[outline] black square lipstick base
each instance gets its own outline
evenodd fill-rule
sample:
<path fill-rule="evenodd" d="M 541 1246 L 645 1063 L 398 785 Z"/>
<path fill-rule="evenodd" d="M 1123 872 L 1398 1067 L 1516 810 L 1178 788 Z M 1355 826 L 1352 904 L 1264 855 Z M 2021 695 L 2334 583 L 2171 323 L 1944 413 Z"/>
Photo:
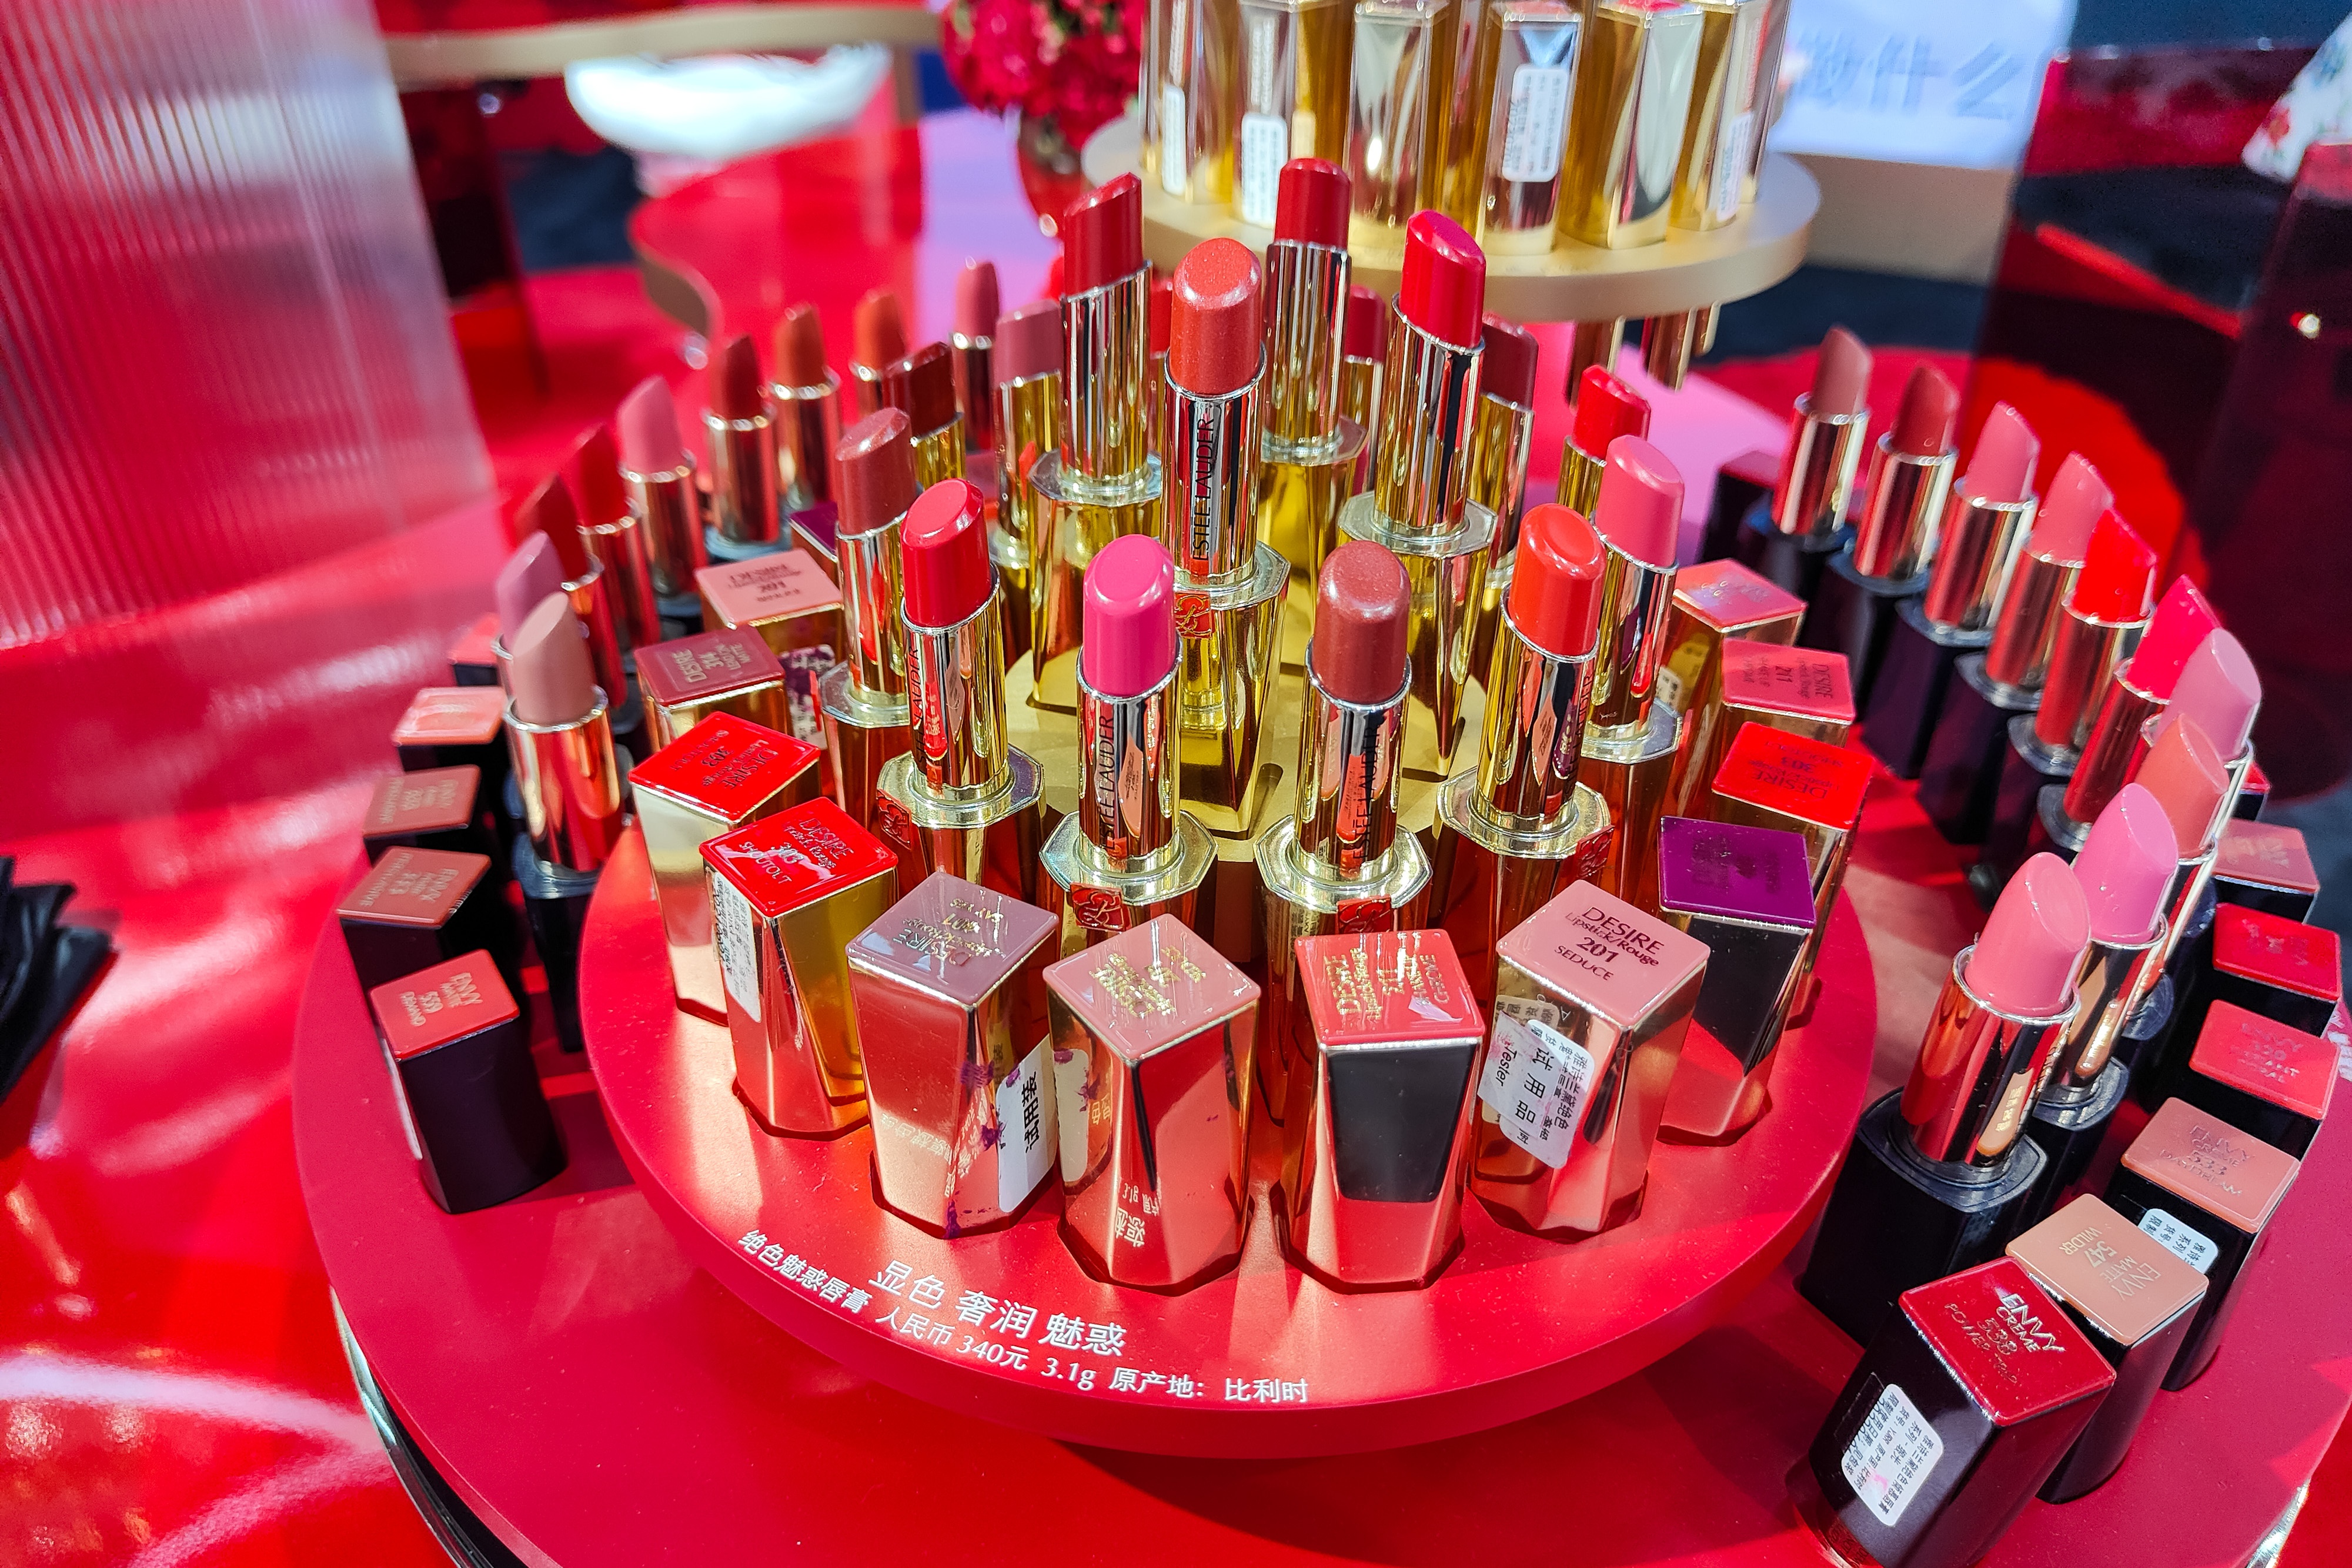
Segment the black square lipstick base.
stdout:
<path fill-rule="evenodd" d="M 1734 541 L 1733 556 L 1742 564 L 1811 605 L 1831 562 L 1852 544 L 1855 529 L 1846 525 L 1822 538 L 1809 538 L 1783 534 L 1770 527 L 1765 505 L 1759 504 L 1743 519 Z"/>
<path fill-rule="evenodd" d="M 545 975 L 555 1037 L 562 1051 L 584 1051 L 578 1008 L 578 965 L 589 907 L 598 880 L 597 873 L 574 872 L 541 860 L 532 851 L 528 838 L 516 841 L 510 860 L 515 881 L 522 893 L 526 919 Z"/>
<path fill-rule="evenodd" d="M 1927 587 L 1927 573 L 1924 570 L 1906 580 L 1894 580 L 1866 577 L 1856 569 L 1851 549 L 1832 558 L 1812 597 L 1800 630 L 1798 645 L 1845 655 L 1855 711 L 1866 712 L 1885 664 L 1901 611 L 1916 605 Z"/>
<path fill-rule="evenodd" d="M 1920 779 L 1937 726 L 1955 685 L 1958 667 L 1964 655 L 1981 653 L 1990 643 L 1990 632 L 1949 632 L 1927 622 L 1920 600 L 1913 599 L 1900 602 L 1867 704 L 1863 706 L 1863 737 L 1866 746 L 1900 779 Z"/>
<path fill-rule="evenodd" d="M 1984 843 L 1990 826 L 2011 722 L 2019 716 L 2031 716 L 2039 707 L 2039 695 L 2000 685 L 1986 674 L 1983 653 L 1967 653 L 1958 658 L 1943 708 L 1935 722 L 1920 772 L 1917 797 L 1920 806 L 1948 841 L 1966 847 Z"/>

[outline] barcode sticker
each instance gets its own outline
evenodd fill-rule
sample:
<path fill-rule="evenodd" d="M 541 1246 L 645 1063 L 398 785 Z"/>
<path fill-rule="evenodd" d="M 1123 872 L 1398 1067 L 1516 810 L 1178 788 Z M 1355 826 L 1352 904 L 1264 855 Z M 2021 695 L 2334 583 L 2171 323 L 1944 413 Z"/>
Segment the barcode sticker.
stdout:
<path fill-rule="evenodd" d="M 746 897 L 723 877 L 714 876 L 708 878 L 712 896 L 719 956 L 727 991 L 754 1024 L 761 1021 L 759 963 L 753 914 Z"/>
<path fill-rule="evenodd" d="M 1857 1497 L 1885 1526 L 1895 1525 L 1944 1452 L 1944 1443 L 1898 1385 L 1887 1384 L 1841 1458 L 1841 1469 Z"/>
<path fill-rule="evenodd" d="M 1494 1110 L 1503 1134 L 1552 1169 L 1564 1166 L 1573 1145 L 1575 1126 L 1594 1077 L 1594 1062 L 1591 1053 L 1544 1021 L 1497 1016 L 1479 1095 Z"/>
<path fill-rule="evenodd" d="M 1556 66 L 1523 66 L 1512 77 L 1504 144 L 1499 165 L 1501 177 L 1517 182 L 1541 183 L 1554 179 L 1560 173 L 1572 75 L 1568 68 Z"/>
<path fill-rule="evenodd" d="M 1725 132 L 1714 172 L 1709 203 L 1717 221 L 1727 221 L 1738 214 L 1746 172 L 1751 155 L 1755 120 L 1753 110 L 1734 117 Z"/>
<path fill-rule="evenodd" d="M 1181 197 L 1187 193 L 1189 128 L 1186 116 L 1186 99 L 1183 88 L 1170 83 L 1162 88 L 1160 120 L 1160 165 L 1161 183 L 1165 193 Z"/>
<path fill-rule="evenodd" d="M 1000 1085 L 995 1095 L 1000 1138 L 998 1152 L 998 1207 L 1008 1214 L 1017 1208 L 1050 1170 L 1056 1154 L 1054 1096 L 1045 1082 L 1051 1057 L 1050 1041 L 1041 1041 Z"/>
<path fill-rule="evenodd" d="M 2138 1223 L 2138 1228 L 2176 1256 L 2201 1273 L 2207 1270 L 2218 1256 L 2219 1245 L 2163 1209 L 2152 1207 L 2144 1212 Z"/>
<path fill-rule="evenodd" d="M 1240 133 L 1239 213 L 1244 222 L 1270 228 L 1276 221 L 1280 171 L 1289 152 L 1289 130 L 1281 116 L 1252 112 L 1243 115 Z"/>

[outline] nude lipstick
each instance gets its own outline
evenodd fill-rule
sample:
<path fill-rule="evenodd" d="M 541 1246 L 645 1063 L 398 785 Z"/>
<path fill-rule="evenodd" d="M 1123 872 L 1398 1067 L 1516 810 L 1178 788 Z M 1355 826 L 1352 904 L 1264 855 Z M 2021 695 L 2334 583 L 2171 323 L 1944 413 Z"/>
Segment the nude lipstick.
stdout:
<path fill-rule="evenodd" d="M 564 592 L 564 569 L 551 538 L 534 529 L 524 536 L 500 568 L 493 582 L 493 606 L 499 631 L 492 644 L 499 688 L 510 689 L 509 671 L 512 640 L 531 611 L 547 596 Z"/>
<path fill-rule="evenodd" d="M 855 414 L 860 418 L 881 408 L 880 383 L 883 369 L 905 356 L 909 349 L 900 301 L 896 292 L 887 287 L 871 289 L 858 299 L 852 311 L 852 354 L 849 365 L 854 392 Z"/>
<path fill-rule="evenodd" d="M 2021 1135 L 2050 1056 L 2081 1009 L 2074 980 L 2091 940 L 2089 905 L 2073 871 L 2053 854 L 2031 858 L 2003 890 L 1977 941 L 1956 956 L 1906 1087 L 1868 1108 L 1839 1175 L 1799 1290 L 1851 1337 L 1866 1343 L 1887 1319 L 1903 1292 L 1995 1258 L 2024 1224 L 2023 1209 L 2045 1166 L 2041 1147 Z"/>
<path fill-rule="evenodd" d="M 725 340 L 712 358 L 704 422 L 711 462 L 711 532 L 708 539 L 709 555 L 721 559 L 741 559 L 777 547 L 782 540 L 776 424 L 769 407 L 756 346 L 748 335 L 738 334 Z"/>
<path fill-rule="evenodd" d="M 1034 904 L 1041 843 L 1040 777 L 1035 762 L 1006 741 L 1001 612 L 980 491 L 963 480 L 949 480 L 919 494 L 900 524 L 902 618 L 906 644 L 911 749 L 885 762 L 877 785 L 877 831 L 898 848 L 909 884 L 939 870 Z"/>
<path fill-rule="evenodd" d="M 1864 739 L 1899 778 L 1917 779 L 1960 657 L 1990 643 L 1994 615 L 2033 520 L 2037 501 L 2031 486 L 2040 440 L 2011 404 L 1996 402 L 1977 435 L 1967 473 L 1952 486 L 1922 597 L 1899 603 L 1888 646 L 1864 709 Z"/>
<path fill-rule="evenodd" d="M 1557 501 L 1589 517 L 1597 504 L 1610 447 L 1620 435 L 1647 437 L 1652 413 L 1650 403 L 1605 365 L 1591 365 L 1584 370 L 1571 397 L 1571 428 L 1563 447 L 1558 484 Z"/>
<path fill-rule="evenodd" d="M 694 600 L 693 573 L 708 562 L 695 479 L 695 462 L 682 437 L 674 400 L 667 382 L 656 375 L 641 382 L 621 403 L 618 413 L 621 480 L 641 524 L 649 570 L 657 599 L 674 601 L 672 619 L 686 619 Z"/>
<path fill-rule="evenodd" d="M 1028 477 L 1041 456 L 1057 451 L 1061 440 L 1063 334 L 1060 303 L 1047 298 L 1000 316 L 993 331 L 995 468 L 999 487 L 997 517 L 991 539 L 1008 612 L 1008 656 L 1016 660 L 1029 656 L 1038 636 L 1042 600 L 1034 593 L 1036 553 L 1042 542 L 1036 497 Z"/>
<path fill-rule="evenodd" d="M 1303 594 L 1311 595 L 1323 560 L 1336 543 L 1339 507 L 1351 491 L 1368 426 L 1347 413 L 1344 382 L 1344 340 L 1349 310 L 1351 267 L 1347 244 L 1349 181 L 1337 164 L 1301 157 L 1281 165 L 1272 238 L 1265 249 L 1265 371 L 1257 526 L 1259 537 L 1284 555 Z M 1330 0 L 1322 7 L 1344 19 L 1349 12 L 1342 0 Z M 1286 662 L 1295 663 L 1298 650 L 1286 650 Z"/>
<path fill-rule="evenodd" d="M 1960 394 L 1948 379 L 1930 365 L 1916 369 L 1906 389 L 1893 428 L 1877 442 L 1853 546 L 1832 559 L 1812 602 L 1799 641 L 1804 645 L 1845 654 L 1858 708 L 1866 706 L 1902 605 L 1925 591 L 1957 457 L 1953 441 Z"/>
<path fill-rule="evenodd" d="M 1843 327 L 1833 327 L 1822 342 L 1811 389 L 1793 404 L 1788 446 L 1769 508 L 1760 517 L 1752 517 L 1740 535 L 1737 552 L 1744 563 L 1811 603 L 1828 561 L 1846 541 L 1847 515 L 1871 418 L 1867 400 L 1872 364 L 1871 352 Z"/>
<path fill-rule="evenodd" d="M 1478 763 L 1445 782 L 1438 794 L 1431 918 L 1448 932 L 1477 998 L 1493 1000 L 1496 945 L 1568 884 L 1594 878 L 1608 863 L 1611 819 L 1600 794 L 1577 783 L 1587 709 L 1592 700 L 1608 549 L 1591 523 L 1566 507 L 1549 503 L 1529 510 L 1522 535 L 1522 568 L 1499 614 Z"/>
<path fill-rule="evenodd" d="M 826 364 L 820 320 L 814 306 L 802 301 L 788 308 L 772 331 L 771 359 L 774 375 L 764 392 L 773 428 L 780 498 L 787 515 L 796 516 L 819 508 L 835 500 L 828 459 L 840 435 L 841 418 L 838 379 Z"/>
<path fill-rule="evenodd" d="M 825 748 L 833 760 L 835 797 L 853 822 L 874 831 L 880 775 L 887 760 L 908 750 L 909 716 L 903 622 L 899 616 L 903 520 L 918 494 L 906 414 L 887 408 L 856 423 L 844 435 L 833 456 L 840 494 L 837 541 L 844 656 L 817 684 Z"/>
<path fill-rule="evenodd" d="M 1077 809 L 1060 821 L 1044 850 L 1045 907 L 1061 919 L 1061 951 L 1067 955 L 1166 913 L 1194 928 L 1198 889 L 1213 863 L 1214 851 L 1204 828 L 1179 808 L 1178 770 L 1169 750 L 1179 731 L 1181 695 L 1177 616 L 1180 578 L 1164 546 L 1145 535 L 1111 540 L 1087 567 L 1079 676 L 1079 788 Z"/>
<path fill-rule="evenodd" d="M 1031 653 L 1036 703 L 1067 712 L 1075 707 L 1076 648 L 1081 636 L 1083 570 L 1094 553 L 1117 536 L 1152 531 L 1160 512 L 1161 464 L 1153 453 L 1148 422 L 1153 395 L 1149 381 L 1150 270 L 1142 252 L 1142 185 L 1133 175 L 1123 175 L 1076 200 L 1063 214 L 1063 413 L 1059 448 L 1040 456 L 1029 475 L 1038 510 L 1033 594 L 1039 601 L 1037 640 Z"/>
<path fill-rule="evenodd" d="M 1223 238 L 1205 241 L 1186 256 L 1172 279 L 1171 352 L 1166 385 L 1170 404 L 1163 536 L 1174 559 L 1173 612 L 1182 648 L 1175 706 L 1182 797 L 1211 831 L 1244 836 L 1255 831 L 1264 799 L 1259 744 L 1272 707 L 1289 563 L 1256 533 L 1261 447 L 1260 390 L 1265 382 L 1260 268 L 1246 246 Z"/>
<path fill-rule="evenodd" d="M 609 424 L 600 423 L 583 434 L 570 455 L 566 470 L 582 508 L 580 532 L 588 553 L 602 569 L 607 595 L 613 603 L 616 627 L 625 653 L 663 640 L 645 534 L 621 479 L 619 456 Z"/>
<path fill-rule="evenodd" d="M 2261 706 L 2263 692 L 2258 674 L 2238 637 L 2217 629 L 2201 641 L 2189 656 L 2175 685 L 2171 706 L 2143 727 L 2143 747 L 2152 746 L 2156 733 L 2173 713 L 2196 720 L 2222 758 L 2229 776 L 2231 814 L 2245 817 L 2244 798 L 2254 760 L 2250 733 Z"/>
<path fill-rule="evenodd" d="M 1283 1036 L 1292 998 L 1294 945 L 1299 937 L 1418 926 L 1430 875 L 1429 861 L 1416 835 L 1398 832 L 1396 812 L 1411 678 L 1409 646 L 1412 595 L 1406 565 L 1378 544 L 1352 539 L 1333 551 L 1319 580 L 1315 636 L 1307 650 L 1294 811 L 1261 837 L 1255 854 L 1264 894 L 1263 937 L 1270 986 L 1281 998 L 1270 1033 Z M 1295 1053 L 1286 1037 L 1258 1055 L 1268 1111 L 1278 1114 Z"/>
<path fill-rule="evenodd" d="M 1463 696 L 1475 631 L 1474 622 L 1496 521 L 1490 511 L 1466 506 L 1470 430 L 1479 394 L 1486 259 L 1462 227 L 1434 212 L 1422 212 L 1406 225 L 1399 297 L 1390 327 L 1371 491 L 1348 500 L 1341 511 L 1340 530 L 1347 538 L 1379 544 L 1402 559 L 1412 580 L 1412 690 L 1405 766 L 1441 778 L 1449 772 L 1464 727 Z"/>
<path fill-rule="evenodd" d="M 1616 829 L 1605 867 L 1591 881 L 1638 908 L 1655 912 L 1655 829 L 1664 810 L 1679 743 L 1680 721 L 1672 705 L 1654 700 L 1675 585 L 1675 548 L 1685 496 L 1680 476 L 1663 452 L 1641 437 L 1622 436 L 1612 443 L 1593 520 L 1606 549 L 1596 674 L 1583 742 L 1582 779 L 1599 793 Z"/>

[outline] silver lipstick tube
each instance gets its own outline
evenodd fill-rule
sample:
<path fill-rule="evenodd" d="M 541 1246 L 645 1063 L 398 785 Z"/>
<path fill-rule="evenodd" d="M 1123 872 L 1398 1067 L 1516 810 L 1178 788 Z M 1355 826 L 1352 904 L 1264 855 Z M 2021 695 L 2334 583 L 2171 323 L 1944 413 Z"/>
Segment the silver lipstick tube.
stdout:
<path fill-rule="evenodd" d="M 1769 513 L 1771 527 L 1783 535 L 1818 539 L 1827 538 L 1844 523 L 1870 419 L 1867 408 L 1850 415 L 1817 416 L 1811 412 L 1809 392 L 1797 398 L 1791 418 L 1790 440 Z"/>
<path fill-rule="evenodd" d="M 1923 1038 L 1920 1052 L 1903 1094 L 1901 1110 L 1914 1146 L 1925 1158 L 1979 1169 L 2000 1164 L 2016 1145 L 2053 1050 L 2080 1010 L 2080 994 L 2071 994 L 2063 1009 L 2042 1018 L 2000 1013 L 1969 986 L 1964 974 L 1974 943 L 1958 954 Z"/>

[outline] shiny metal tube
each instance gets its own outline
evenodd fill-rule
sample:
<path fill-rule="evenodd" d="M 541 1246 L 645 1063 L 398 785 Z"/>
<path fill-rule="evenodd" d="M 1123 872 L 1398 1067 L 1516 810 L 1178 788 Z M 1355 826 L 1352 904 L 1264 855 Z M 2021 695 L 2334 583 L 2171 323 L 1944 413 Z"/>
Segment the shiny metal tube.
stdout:
<path fill-rule="evenodd" d="M 1295 809 L 1299 847 L 1326 873 L 1345 876 L 1360 873 L 1385 854 L 1396 839 L 1398 793 L 1404 728 L 1406 687 L 1387 703 L 1360 706 L 1332 696 L 1316 674 L 1311 651 L 1304 680 L 1306 706 Z"/>
<path fill-rule="evenodd" d="M 695 466 L 690 458 L 669 471 L 642 474 L 623 467 L 619 472 L 632 506 L 641 518 L 649 572 L 656 594 L 671 596 L 694 592 L 694 572 L 708 562 L 702 532 L 700 499 L 694 481 Z"/>
<path fill-rule="evenodd" d="M 620 637 L 602 565 L 592 558 L 586 573 L 562 583 L 562 591 L 585 631 L 593 666 L 599 685 L 609 695 L 618 693 L 625 704 L 627 689 Z"/>
<path fill-rule="evenodd" d="M 2168 700 L 2157 697 L 2134 683 L 2129 663 L 2116 669 L 2105 686 L 2074 773 L 2067 782 L 2063 803 L 2066 817 L 2078 823 L 2090 824 L 2130 779 L 2144 726 L 2168 708 Z"/>
<path fill-rule="evenodd" d="M 1649 566 L 1604 540 L 1605 557 L 1601 591 L 1602 612 L 1595 654 L 1596 672 L 1588 722 L 1595 730 L 1637 731 L 1645 724 L 1655 692 L 1656 676 L 1673 606 L 1675 568 Z"/>
<path fill-rule="evenodd" d="M 906 618 L 902 601 L 899 610 L 907 642 L 913 763 L 919 785 L 941 801 L 971 802 L 1003 791 L 1010 748 L 1005 728 L 1001 622 L 997 593 L 992 591 L 985 603 L 962 622 L 950 627 L 927 627 Z"/>
<path fill-rule="evenodd" d="M 1549 832 L 1566 826 L 1575 812 L 1574 794 L 1587 711 L 1599 665 L 1595 654 L 1565 659 L 1549 654 L 1525 640 L 1506 605 L 1500 612 L 1477 772 L 1479 808 L 1499 826 L 1516 832 Z"/>
<path fill-rule="evenodd" d="M 613 601 L 616 630 L 627 650 L 654 645 L 663 640 L 649 560 L 646 530 L 635 509 L 612 522 L 581 528 L 582 535 L 592 556 L 602 569 L 608 598 Z"/>
<path fill-rule="evenodd" d="M 843 664 L 848 669 L 851 689 L 866 701 L 904 701 L 908 691 L 905 624 L 900 614 L 902 514 L 863 532 L 841 531 L 835 537 L 844 634 Z"/>
<path fill-rule="evenodd" d="M 830 458 L 840 438 L 838 380 L 829 370 L 822 385 L 800 387 L 772 383 L 765 391 L 773 429 L 777 475 L 784 510 L 796 513 L 834 499 Z"/>
<path fill-rule="evenodd" d="M 1920 1052 L 1903 1094 L 1901 1108 L 1914 1147 L 1927 1159 L 1979 1168 L 1998 1165 L 2016 1144 L 2051 1051 L 2080 1009 L 2080 995 L 2071 993 L 2063 1010 L 2044 1017 L 2013 1016 L 1998 1011 L 1967 984 L 1966 971 L 1973 943 L 1956 956 L 1924 1036 Z"/>
<path fill-rule="evenodd" d="M 627 824 L 621 796 L 622 779 L 615 756 L 604 693 L 600 690 L 597 705 L 579 719 L 564 725 L 533 725 L 519 719 L 509 699 L 504 714 L 525 812 L 525 827 L 534 852 L 544 862 L 575 872 L 600 871 Z"/>
<path fill-rule="evenodd" d="M 1167 510 L 1162 533 L 1179 575 L 1216 583 L 1227 582 L 1255 569 L 1258 444 L 1259 389 L 1265 379 L 1265 355 L 1261 352 L 1259 374 L 1238 390 L 1220 395 L 1201 395 L 1170 381 L 1170 447 L 1163 459 L 1163 492 Z"/>
<path fill-rule="evenodd" d="M 2078 758 L 2089 737 L 2102 694 L 2117 669 L 2128 659 L 2148 622 L 2146 617 L 2127 622 L 2107 622 L 2077 613 L 2071 606 L 2062 609 L 2053 626 L 2048 674 L 2033 727 L 2036 738 L 2053 750 Z"/>
<path fill-rule="evenodd" d="M 1265 298 L 1269 305 L 1263 378 L 1265 383 L 1264 435 L 1267 455 L 1285 461 L 1312 460 L 1335 440 L 1341 410 L 1342 332 L 1351 278 L 1350 259 L 1344 248 L 1277 241 L 1267 244 L 1265 254 Z"/>
<path fill-rule="evenodd" d="M 706 411 L 703 416 L 711 461 L 713 525 L 721 539 L 739 545 L 774 544 L 781 538 L 782 523 L 777 493 L 776 422 L 765 414 L 743 421 L 726 420 Z"/>
<path fill-rule="evenodd" d="M 1382 382 L 1382 403 L 1377 434 L 1372 489 L 1378 510 L 1398 534 L 1443 535 L 1461 526 L 1470 460 L 1468 435 L 1478 402 L 1482 344 L 1463 348 L 1448 344 L 1393 312 Z"/>
<path fill-rule="evenodd" d="M 1104 870 L 1120 873 L 1154 872 L 1175 861 L 1178 812 L 1177 769 L 1171 751 L 1176 732 L 1177 674 L 1174 668 L 1151 690 L 1132 697 L 1112 697 L 1088 685 L 1082 666 L 1078 680 L 1079 790 L 1076 812 L 1084 838 L 1102 857 Z"/>
<path fill-rule="evenodd" d="M 1773 528 L 1782 535 L 1823 539 L 1843 525 L 1870 420 L 1867 408 L 1850 415 L 1817 416 L 1811 413 L 1809 393 L 1797 398 L 1791 418 L 1790 441 L 1769 514 Z"/>
<path fill-rule="evenodd" d="M 2051 1052 L 2037 1096 L 2043 1103 L 2063 1104 L 2086 1100 L 2113 1055 L 2114 1046 L 2124 1026 L 2144 1003 L 2163 972 L 2162 956 L 2170 945 L 2168 924 L 2160 915 L 2154 931 L 2138 943 L 2092 943 L 2077 978 L 2078 1009 Z"/>
<path fill-rule="evenodd" d="M 1985 676 L 2000 685 L 2029 695 L 2042 690 L 2048 673 L 2053 624 L 2060 606 L 2070 597 L 2083 562 L 2061 559 L 2032 549 L 2030 537 L 2019 558 L 1999 611 L 1985 657 Z"/>
<path fill-rule="evenodd" d="M 2030 496 L 2014 503 L 1997 503 L 1964 495 L 1956 485 L 1950 492 L 1921 608 L 1929 623 L 1946 632 L 1980 632 L 1991 627 L 2033 523 L 2039 498 Z"/>
<path fill-rule="evenodd" d="M 1896 451 L 1888 436 L 1878 441 L 1853 547 L 1853 568 L 1864 576 L 1890 581 L 1907 580 L 1925 570 L 1937 556 L 1939 532 L 1957 456 L 1953 450 L 1925 457 Z"/>
<path fill-rule="evenodd" d="M 995 384 L 992 373 L 992 337 L 971 337 L 960 332 L 951 334 L 949 342 L 957 404 L 962 420 L 962 430 L 967 453 L 987 453 L 995 450 Z"/>
<path fill-rule="evenodd" d="M 1147 267 L 1098 288 L 1064 297 L 1064 415 L 1060 446 L 1066 484 L 1078 499 L 1126 500 L 1126 489 L 1140 480 L 1150 449 L 1148 385 L 1150 271 Z"/>

